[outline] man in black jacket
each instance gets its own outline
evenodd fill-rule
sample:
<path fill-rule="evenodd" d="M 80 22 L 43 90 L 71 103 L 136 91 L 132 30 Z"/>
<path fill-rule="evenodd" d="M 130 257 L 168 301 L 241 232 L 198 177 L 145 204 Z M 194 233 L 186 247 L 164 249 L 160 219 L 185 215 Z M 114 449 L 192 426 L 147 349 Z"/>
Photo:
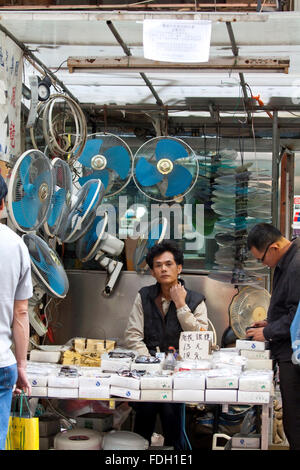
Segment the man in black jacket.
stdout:
<path fill-rule="evenodd" d="M 162 243 L 155 245 L 149 250 L 146 260 L 151 270 L 151 273 L 156 280 L 156 284 L 144 287 L 138 292 L 130 315 L 125 333 L 125 341 L 127 347 L 136 351 L 140 355 L 155 355 L 157 351 L 167 353 L 170 346 L 178 350 L 180 333 L 184 331 L 207 330 L 207 311 L 205 303 L 205 297 L 201 294 L 185 288 L 183 280 L 177 279 L 183 267 L 183 253 L 174 242 L 164 241 Z M 160 416 L 165 440 L 165 445 L 172 446 L 177 450 L 183 450 L 182 443 L 182 423 L 181 416 L 182 408 L 181 404 L 163 403 L 137 403 L 134 407 L 136 411 L 135 426 L 134 430 L 150 442 L 155 426 L 157 412 Z"/>
<path fill-rule="evenodd" d="M 257 341 L 269 341 L 272 357 L 278 364 L 281 395 L 282 397 L 284 430 L 291 450 L 300 450 L 300 365 L 292 363 L 292 351 L 290 331 L 290 327 L 296 312 L 300 299 L 300 237 L 292 242 L 285 238 L 278 229 L 269 224 L 258 224 L 251 229 L 248 236 L 248 246 L 255 258 L 271 268 L 275 268 L 274 272 L 272 294 L 267 315 L 267 321 L 254 323 L 252 328 L 247 331 L 247 335 Z"/>

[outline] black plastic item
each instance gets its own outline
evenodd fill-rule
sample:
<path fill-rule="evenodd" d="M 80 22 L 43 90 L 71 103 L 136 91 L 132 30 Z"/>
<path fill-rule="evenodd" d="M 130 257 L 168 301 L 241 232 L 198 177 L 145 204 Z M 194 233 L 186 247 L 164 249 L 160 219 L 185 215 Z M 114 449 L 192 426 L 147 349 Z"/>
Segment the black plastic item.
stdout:
<path fill-rule="evenodd" d="M 235 343 L 237 339 L 238 339 L 233 330 L 229 325 L 224 331 L 221 340 L 221 348 L 224 348 Z"/>
<path fill-rule="evenodd" d="M 134 353 L 121 352 L 117 352 L 113 351 L 108 353 L 109 358 L 129 358 L 134 359 L 135 355 Z"/>

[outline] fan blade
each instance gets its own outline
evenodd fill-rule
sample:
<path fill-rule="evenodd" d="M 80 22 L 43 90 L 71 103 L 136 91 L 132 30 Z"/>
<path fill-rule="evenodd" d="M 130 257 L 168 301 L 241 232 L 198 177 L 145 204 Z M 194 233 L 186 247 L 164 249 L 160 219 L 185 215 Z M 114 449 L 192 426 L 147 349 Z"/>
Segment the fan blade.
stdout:
<path fill-rule="evenodd" d="M 92 140 L 87 140 L 87 141 L 84 148 L 82 153 L 78 161 L 84 166 L 90 168 L 91 168 L 91 160 L 94 156 L 99 154 L 100 150 L 103 140 L 101 139 L 90 139 Z"/>
<path fill-rule="evenodd" d="M 184 158 L 188 157 L 188 153 L 184 146 L 181 144 L 173 140 L 169 139 L 163 139 L 165 140 L 160 140 L 157 144 L 155 152 L 156 156 L 156 159 L 159 160 L 163 158 L 169 159 L 169 160 L 173 161 L 180 158 Z"/>
<path fill-rule="evenodd" d="M 107 168 L 116 171 L 119 175 L 121 179 L 125 179 L 130 169 L 130 161 L 129 152 L 124 147 L 120 146 L 114 146 L 105 151 L 104 155 L 107 160 Z"/>
<path fill-rule="evenodd" d="M 180 165 L 174 165 L 173 169 L 168 178 L 168 185 L 167 190 L 165 196 L 170 197 L 175 196 L 183 193 L 187 190 L 189 186 L 192 181 L 192 176 L 190 172 L 184 167 Z"/>
<path fill-rule="evenodd" d="M 19 171 L 21 180 L 24 187 L 30 183 L 29 178 L 29 170 L 32 160 L 29 154 L 25 157 L 24 157 L 20 165 Z"/>
<path fill-rule="evenodd" d="M 162 181 L 163 177 L 163 175 L 157 170 L 156 166 L 150 163 L 143 157 L 141 157 L 137 163 L 135 171 L 136 177 L 139 183 L 143 186 L 152 186 Z"/>
<path fill-rule="evenodd" d="M 39 255 L 40 260 L 33 259 L 34 264 L 42 271 L 46 274 L 48 284 L 50 285 L 51 289 L 55 291 L 57 294 L 62 295 L 65 289 L 65 279 L 62 275 L 61 270 L 54 266 L 47 263 L 39 246 L 36 245 Z"/>
<path fill-rule="evenodd" d="M 52 208 L 48 217 L 47 222 L 50 227 L 52 227 L 55 223 L 57 219 L 60 214 L 65 203 L 66 197 L 66 192 L 64 188 L 62 188 L 55 192 L 52 198 L 53 203 Z"/>
<path fill-rule="evenodd" d="M 36 223 L 41 204 L 38 198 L 34 198 L 30 196 L 25 194 L 25 195 L 20 201 L 12 202 L 13 212 L 14 216 L 19 226 L 26 228 L 34 227 Z"/>
<path fill-rule="evenodd" d="M 81 211 L 82 215 L 89 209 L 89 212 L 93 209 L 98 202 L 101 194 L 101 188 L 97 195 L 97 197 L 94 196 L 96 196 L 96 192 L 98 188 L 98 183 L 96 180 L 95 182 L 91 184 L 89 188 L 86 196 L 81 207 Z M 90 207 L 91 203 L 93 205 Z"/>
<path fill-rule="evenodd" d="M 93 172 L 89 175 L 81 177 L 78 180 L 79 184 L 82 186 L 88 181 L 92 179 L 100 179 L 106 189 L 109 183 L 110 176 L 108 170 L 104 169 L 105 170 L 100 170 Z"/>

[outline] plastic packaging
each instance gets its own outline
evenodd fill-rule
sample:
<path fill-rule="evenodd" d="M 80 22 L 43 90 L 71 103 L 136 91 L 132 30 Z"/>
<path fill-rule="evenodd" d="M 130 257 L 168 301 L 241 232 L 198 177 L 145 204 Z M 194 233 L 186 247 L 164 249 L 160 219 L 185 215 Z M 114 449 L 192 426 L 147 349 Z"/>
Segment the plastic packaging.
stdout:
<path fill-rule="evenodd" d="M 176 359 L 174 355 L 175 351 L 175 348 L 173 347 L 169 347 L 167 356 L 163 364 L 163 369 L 166 370 L 174 370 L 176 363 Z"/>

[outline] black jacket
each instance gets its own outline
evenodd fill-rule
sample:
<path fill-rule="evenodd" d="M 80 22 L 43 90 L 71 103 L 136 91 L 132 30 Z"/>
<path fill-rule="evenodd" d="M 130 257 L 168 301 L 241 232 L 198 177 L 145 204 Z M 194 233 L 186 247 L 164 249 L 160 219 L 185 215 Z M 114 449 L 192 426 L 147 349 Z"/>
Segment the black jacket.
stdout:
<path fill-rule="evenodd" d="M 293 241 L 291 246 L 276 266 L 274 273 L 272 294 L 267 316 L 268 324 L 264 329 L 264 335 L 266 340 L 270 341 L 270 347 L 273 358 L 279 361 L 290 361 L 292 357 L 292 351 L 290 335 L 290 326 L 292 322 L 298 306 L 300 298 L 300 237 Z"/>
<path fill-rule="evenodd" d="M 183 331 L 177 317 L 176 307 L 173 301 L 171 301 L 168 311 L 164 317 L 157 306 L 154 300 L 160 295 L 160 284 L 158 283 L 153 285 L 144 287 L 139 291 L 141 298 L 144 315 L 144 341 L 151 355 L 155 355 L 158 346 L 161 352 L 167 352 L 169 347 L 172 346 L 178 350 L 180 333 Z M 202 294 L 186 289 L 187 293 L 186 302 L 192 313 L 196 308 L 205 298 Z"/>

